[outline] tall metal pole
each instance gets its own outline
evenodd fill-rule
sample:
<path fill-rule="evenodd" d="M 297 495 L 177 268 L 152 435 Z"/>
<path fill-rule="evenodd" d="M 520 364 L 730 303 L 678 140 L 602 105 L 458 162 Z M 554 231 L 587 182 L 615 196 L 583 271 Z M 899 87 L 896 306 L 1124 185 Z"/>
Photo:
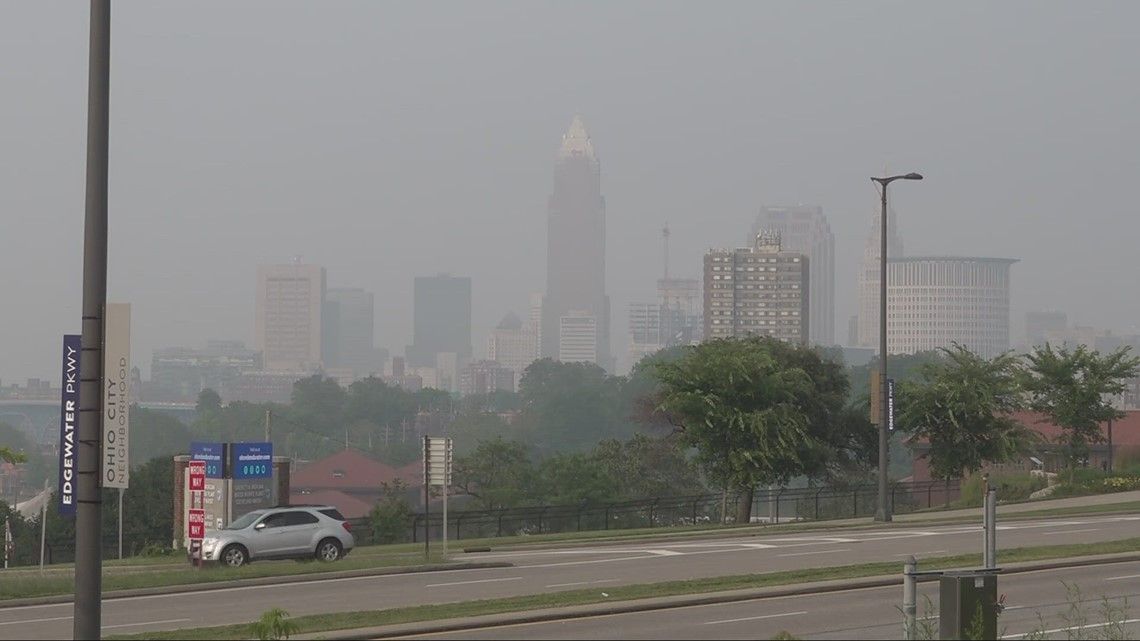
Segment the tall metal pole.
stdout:
<path fill-rule="evenodd" d="M 909 640 L 914 639 L 916 635 L 917 593 L 916 587 L 917 577 L 917 561 L 914 555 L 909 555 L 904 563 L 903 586 L 904 639 Z"/>
<path fill-rule="evenodd" d="M 892 522 L 891 508 L 888 504 L 888 468 L 889 462 L 888 422 L 887 349 L 887 253 L 888 246 L 887 237 L 888 230 L 887 221 L 887 192 L 888 180 L 881 183 L 881 234 L 880 291 L 880 391 L 882 396 L 880 400 L 879 443 L 878 498 L 874 520 L 882 522 Z"/>
<path fill-rule="evenodd" d="M 46 538 L 46 523 L 48 506 L 52 503 L 52 496 L 49 490 L 49 480 L 45 478 L 44 487 L 44 501 L 41 514 L 41 537 L 40 560 L 40 573 L 42 574 L 44 570 L 45 560 Z"/>
<path fill-rule="evenodd" d="M 119 487 L 118 492 L 118 559 L 122 561 L 123 555 L 123 531 L 124 489 Z"/>
<path fill-rule="evenodd" d="M 91 0 L 90 7 L 87 164 L 84 239 L 80 392 L 76 486 L 75 591 L 73 629 L 73 639 L 99 639 L 101 634 L 101 451 L 103 314 L 106 301 L 108 210 L 109 77 L 110 73 L 110 0 Z"/>

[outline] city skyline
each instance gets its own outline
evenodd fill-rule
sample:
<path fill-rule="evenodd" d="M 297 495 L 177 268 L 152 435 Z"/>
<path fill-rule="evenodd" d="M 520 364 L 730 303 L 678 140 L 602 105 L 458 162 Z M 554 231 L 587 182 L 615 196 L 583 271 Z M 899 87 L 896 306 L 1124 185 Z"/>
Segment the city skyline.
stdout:
<path fill-rule="evenodd" d="M 507 310 L 527 311 L 528 293 L 543 290 L 544 236 L 552 150 L 573 113 L 580 113 L 604 148 L 606 167 L 608 290 L 615 353 L 629 344 L 622 314 L 630 302 L 652 299 L 661 224 L 670 223 L 674 272 L 695 278 L 704 250 L 736 240 L 762 203 L 810 202 L 823 207 L 836 240 L 836 327 L 855 312 L 860 243 L 877 197 L 867 178 L 887 165 L 924 173 L 924 183 L 891 191 L 910 253 L 1020 257 L 1011 316 L 1035 309 L 1063 308 L 1073 324 L 1135 332 L 1140 304 L 1133 296 L 1101 296 L 1101 291 L 1128 291 L 1136 277 L 1128 241 L 1136 235 L 1128 179 L 1135 169 L 1137 87 L 1125 82 L 1133 55 L 1127 30 L 1140 10 L 1125 4 L 1079 13 L 1060 3 L 986 8 L 912 5 L 883 17 L 871 7 L 840 6 L 821 16 L 794 4 L 739 6 L 729 22 L 691 5 L 670 13 L 634 4 L 618 8 L 535 6 L 523 10 L 456 8 L 443 20 L 430 6 L 345 4 L 342 13 L 295 5 L 274 6 L 276 28 L 264 29 L 265 3 L 235 6 L 222 26 L 191 6 L 127 3 L 116 9 L 112 86 L 109 297 L 133 303 L 134 354 L 145 374 L 155 348 L 231 337 L 253 346 L 253 268 L 299 255 L 326 268 L 336 284 L 376 293 L 376 344 L 397 353 L 411 341 L 412 274 L 445 271 L 470 275 L 479 288 L 471 329 L 478 346 Z M 10 151 L 0 172 L 0 209 L 15 225 L 0 243 L 0 269 L 19 276 L 0 284 L 0 299 L 17 312 L 0 321 L 0 381 L 54 377 L 59 335 L 78 330 L 87 7 L 21 2 L 0 25 L 0 59 L 25 61 L 0 72 L 15 99 L 0 106 L 0 133 Z M 885 58 L 899 61 L 888 83 L 871 71 Z"/>

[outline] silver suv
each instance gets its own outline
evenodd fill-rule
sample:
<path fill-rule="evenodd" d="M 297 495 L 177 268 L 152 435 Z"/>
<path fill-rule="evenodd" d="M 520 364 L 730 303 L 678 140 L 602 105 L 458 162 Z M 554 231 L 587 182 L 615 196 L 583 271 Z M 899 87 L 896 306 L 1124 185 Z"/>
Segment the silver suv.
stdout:
<path fill-rule="evenodd" d="M 216 561 L 231 567 L 239 567 L 254 560 L 295 558 L 300 559 L 314 558 L 326 562 L 336 561 L 353 549 L 354 541 L 350 525 L 335 507 L 326 505 L 285 506 L 249 512 L 223 528 L 212 532 L 202 542 L 202 557 L 204 561 Z"/>

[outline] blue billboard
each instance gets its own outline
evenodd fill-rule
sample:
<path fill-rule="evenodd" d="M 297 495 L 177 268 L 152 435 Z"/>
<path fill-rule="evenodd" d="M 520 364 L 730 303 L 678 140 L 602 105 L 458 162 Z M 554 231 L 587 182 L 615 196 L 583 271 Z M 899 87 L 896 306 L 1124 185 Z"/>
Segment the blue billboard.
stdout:
<path fill-rule="evenodd" d="M 224 478 L 225 448 L 225 444 L 221 443 L 213 443 L 195 442 L 191 444 L 190 456 L 191 460 L 198 460 L 206 462 L 205 473 L 207 478 Z"/>
<path fill-rule="evenodd" d="M 76 431 L 79 412 L 79 363 L 81 343 L 81 335 L 64 335 L 63 340 L 61 391 L 58 490 L 58 511 L 61 516 L 75 517 L 75 490 L 77 466 Z"/>
<path fill-rule="evenodd" d="M 258 443 L 230 443 L 231 479 L 246 479 L 271 478 L 273 473 L 272 456 L 272 442 L 262 442 Z"/>

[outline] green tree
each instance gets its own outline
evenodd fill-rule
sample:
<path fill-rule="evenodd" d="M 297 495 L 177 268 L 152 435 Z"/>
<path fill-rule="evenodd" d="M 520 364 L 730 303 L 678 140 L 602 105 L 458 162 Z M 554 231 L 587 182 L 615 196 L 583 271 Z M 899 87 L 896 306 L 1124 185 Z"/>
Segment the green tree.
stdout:
<path fill-rule="evenodd" d="M 563 363 L 543 358 L 527 368 L 520 383 L 520 394 L 523 406 L 520 422 L 523 430 L 530 432 L 529 438 L 542 453 L 588 450 L 604 438 L 628 438 L 633 431 L 630 413 L 623 407 L 621 393 L 623 378 L 607 376 L 603 369 L 592 363 Z"/>
<path fill-rule="evenodd" d="M 629 499 L 639 499 L 666 496 L 680 496 L 700 493 L 707 491 L 700 478 L 700 471 L 679 444 L 679 439 L 673 436 L 657 438 L 639 434 L 624 442 L 613 439 L 601 441 L 591 454 L 606 471 L 615 484 L 618 498 Z"/>
<path fill-rule="evenodd" d="M 1019 363 L 1017 357 L 1009 352 L 988 360 L 955 343 L 952 348 L 941 350 L 945 357 L 930 361 L 921 366 L 918 379 L 901 383 L 899 394 L 900 413 L 897 420 L 899 428 L 913 439 L 926 441 L 929 445 L 926 455 L 933 477 L 948 480 L 979 470 L 986 462 L 1001 463 L 1024 451 L 1031 440 L 1031 432 L 1010 416 L 1022 407 L 1022 397 L 1019 385 Z"/>
<path fill-rule="evenodd" d="M 584 503 L 601 503 L 619 499 L 617 481 L 597 458 L 584 453 L 561 453 L 548 458 L 539 465 L 536 477 L 536 491 L 541 503 L 549 505 L 566 505 Z"/>
<path fill-rule="evenodd" d="M 492 440 L 480 442 L 470 454 L 456 458 L 454 462 L 452 487 L 460 493 L 471 496 L 481 509 L 498 509 L 522 506 L 534 496 L 535 471 L 526 446 L 518 441 L 509 441 L 500 437 Z"/>
<path fill-rule="evenodd" d="M 343 438 L 343 422 L 346 404 L 347 393 L 334 379 L 317 374 L 295 382 L 293 388 L 291 410 L 295 421 L 320 434 Z"/>
<path fill-rule="evenodd" d="M 130 458 L 132 467 L 138 467 L 157 457 L 166 457 L 167 462 L 171 456 L 186 452 L 190 442 L 194 440 L 191 428 L 169 414 L 154 410 L 150 410 L 134 405 L 130 408 L 131 429 Z M 132 478 L 131 486 L 135 485 Z"/>
<path fill-rule="evenodd" d="M 794 476 L 821 476 L 836 459 L 838 451 L 859 442 L 858 434 L 846 433 L 860 426 L 832 420 L 843 413 L 848 386 L 841 366 L 824 360 L 809 348 L 790 345 L 765 337 L 751 337 L 743 339 L 712 340 L 688 349 L 682 359 L 657 365 L 655 371 L 662 388 L 658 410 L 681 431 L 682 442 L 697 449 L 697 460 L 710 479 L 719 485 L 740 491 L 736 522 L 748 522 L 751 515 L 752 493 L 757 485 L 785 483 Z"/>
<path fill-rule="evenodd" d="M 198 395 L 196 405 L 196 415 L 201 416 L 219 412 L 222 406 L 222 401 L 220 395 L 213 389 L 205 388 Z"/>
<path fill-rule="evenodd" d="M 408 487 L 402 480 L 398 479 L 391 483 L 381 483 L 381 499 L 373 508 L 369 515 L 375 543 L 396 543 L 404 540 L 413 514 L 413 510 L 408 499 Z"/>
<path fill-rule="evenodd" d="M 1088 456 L 1089 445 L 1105 441 L 1100 424 L 1124 415 L 1111 404 L 1111 397 L 1121 394 L 1125 389 L 1125 380 L 1136 378 L 1140 367 L 1140 358 L 1130 356 L 1130 347 L 1125 347 L 1104 355 L 1083 345 L 1071 350 L 1065 347 L 1055 349 L 1048 344 L 1038 348 L 1026 356 L 1028 364 L 1022 385 L 1029 396 L 1030 408 L 1045 415 L 1064 431 L 1058 442 L 1064 448 L 1069 468 L 1073 469 Z"/>

